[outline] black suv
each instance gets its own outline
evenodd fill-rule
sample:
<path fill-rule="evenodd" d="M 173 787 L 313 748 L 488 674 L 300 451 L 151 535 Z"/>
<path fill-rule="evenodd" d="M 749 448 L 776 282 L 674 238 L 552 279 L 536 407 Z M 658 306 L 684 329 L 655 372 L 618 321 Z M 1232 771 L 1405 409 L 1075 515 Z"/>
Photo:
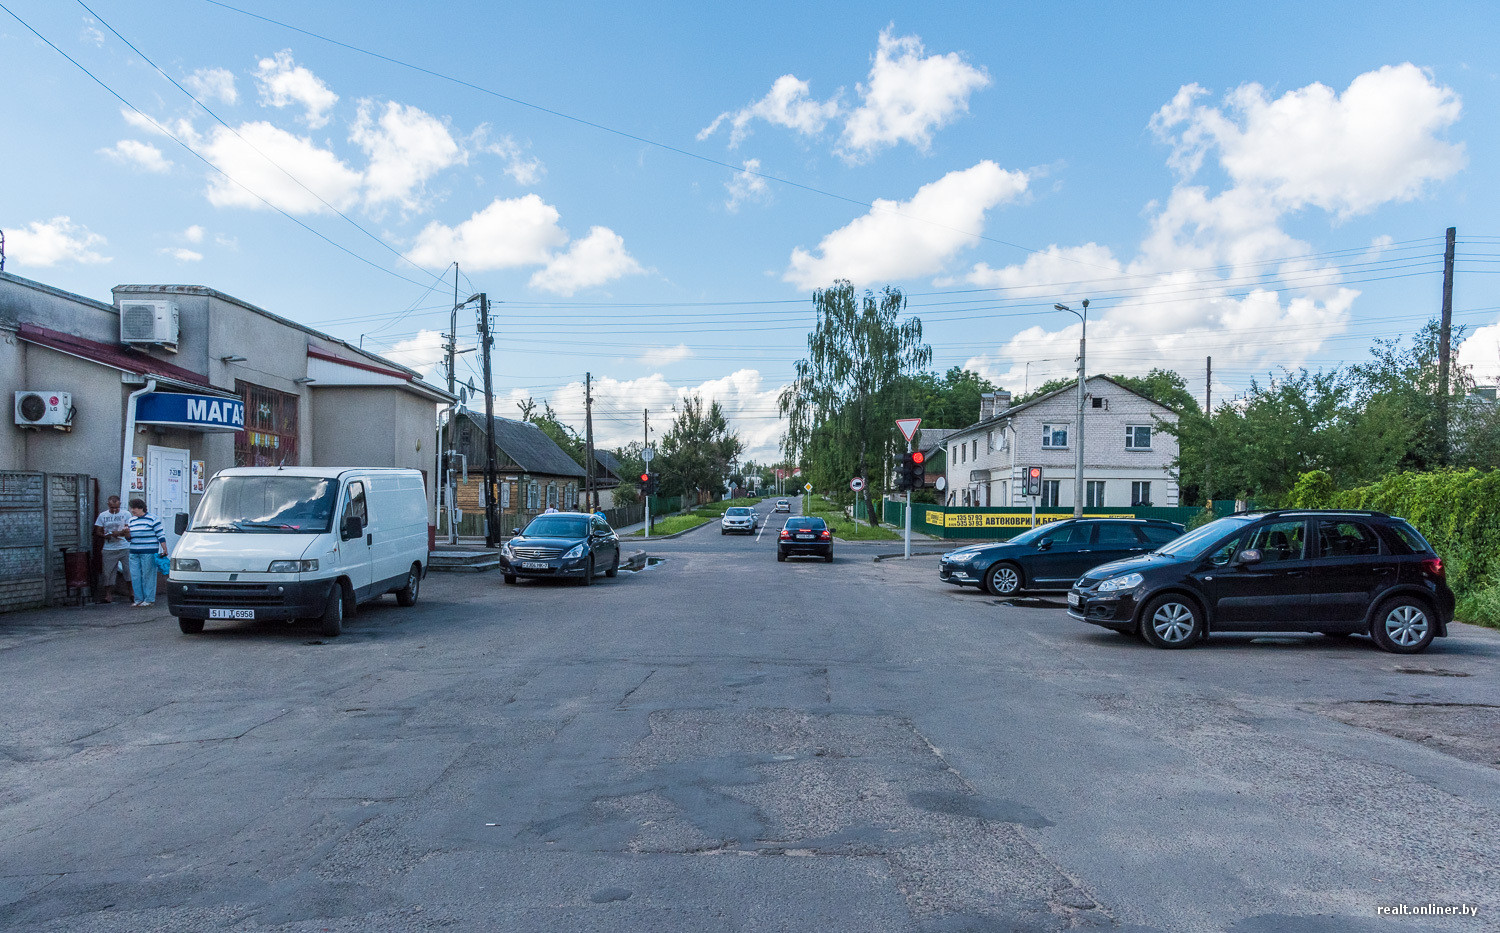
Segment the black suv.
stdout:
<path fill-rule="evenodd" d="M 1422 652 L 1434 638 L 1446 636 L 1455 598 L 1447 585 L 1442 561 L 1416 529 L 1402 519 L 1370 511 L 1287 510 L 1236 514 L 1211 522 L 1148 554 L 1093 568 L 1068 593 L 1070 617 L 1140 636 L 1158 648 L 1187 648 L 1213 631 L 1319 632 L 1332 636 L 1367 634 L 1384 650 L 1400 653 Z"/>
<path fill-rule="evenodd" d="M 1153 550 L 1183 534 L 1184 526 L 1161 520 L 1123 519 L 1072 519 L 1042 525 L 1026 531 L 1004 542 L 966 546 L 944 554 L 940 566 L 940 580 L 957 585 L 982 587 L 997 596 L 1010 596 L 1025 590 L 1066 590 L 1085 572 L 1101 564 Z"/>

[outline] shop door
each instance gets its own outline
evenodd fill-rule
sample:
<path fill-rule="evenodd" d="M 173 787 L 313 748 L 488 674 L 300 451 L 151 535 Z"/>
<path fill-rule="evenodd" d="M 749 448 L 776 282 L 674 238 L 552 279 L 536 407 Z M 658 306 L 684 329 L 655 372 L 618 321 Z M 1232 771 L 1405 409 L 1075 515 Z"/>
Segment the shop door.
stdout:
<path fill-rule="evenodd" d="M 189 512 L 190 450 L 148 446 L 146 461 L 146 499 L 148 511 L 161 519 L 167 539 L 169 553 L 174 549 L 178 537 L 175 532 L 176 514 Z"/>

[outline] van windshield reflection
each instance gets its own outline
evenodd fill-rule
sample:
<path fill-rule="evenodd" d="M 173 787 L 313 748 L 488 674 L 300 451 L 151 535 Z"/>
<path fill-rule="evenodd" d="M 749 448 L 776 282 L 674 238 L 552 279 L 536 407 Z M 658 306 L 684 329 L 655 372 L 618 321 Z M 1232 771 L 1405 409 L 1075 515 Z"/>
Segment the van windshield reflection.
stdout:
<path fill-rule="evenodd" d="M 200 504 L 191 530 L 207 532 L 282 533 L 318 534 L 330 531 L 339 483 L 331 478 L 289 476 L 219 476 L 211 482 Z"/>

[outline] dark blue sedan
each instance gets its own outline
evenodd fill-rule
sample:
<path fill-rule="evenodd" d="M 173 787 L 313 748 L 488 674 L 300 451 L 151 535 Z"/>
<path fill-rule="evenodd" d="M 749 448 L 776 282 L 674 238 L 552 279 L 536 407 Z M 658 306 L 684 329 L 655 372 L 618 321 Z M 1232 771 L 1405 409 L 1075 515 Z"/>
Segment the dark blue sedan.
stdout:
<path fill-rule="evenodd" d="M 1184 526 L 1158 519 L 1073 519 L 1038 526 L 1002 543 L 971 545 L 943 554 L 939 578 L 955 585 L 980 587 L 997 596 L 1011 596 L 1024 591 L 1066 591 L 1087 571 L 1102 564 L 1151 551 L 1182 535 Z"/>
<path fill-rule="evenodd" d="M 590 585 L 600 571 L 613 579 L 617 574 L 620 562 L 620 549 L 618 537 L 602 517 L 583 513 L 558 512 L 539 516 L 500 549 L 500 567 L 506 583 L 513 584 L 520 577 L 573 579 L 582 585 Z"/>

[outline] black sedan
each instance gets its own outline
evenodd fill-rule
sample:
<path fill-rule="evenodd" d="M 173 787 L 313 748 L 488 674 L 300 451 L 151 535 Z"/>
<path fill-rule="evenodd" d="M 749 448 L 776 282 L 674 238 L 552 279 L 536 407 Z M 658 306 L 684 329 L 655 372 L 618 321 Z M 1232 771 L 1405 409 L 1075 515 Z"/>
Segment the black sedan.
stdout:
<path fill-rule="evenodd" d="M 997 596 L 1011 596 L 1023 591 L 1065 591 L 1090 568 L 1137 554 L 1148 552 L 1180 536 L 1185 529 L 1179 524 L 1153 519 L 1073 519 L 1043 525 L 1026 531 L 1005 542 L 969 546 L 943 554 L 939 578 L 955 585 L 980 587 Z"/>
<path fill-rule="evenodd" d="M 777 561 L 784 561 L 790 556 L 822 556 L 826 562 L 833 562 L 832 531 L 822 518 L 814 517 L 794 517 L 789 519 L 779 535 L 777 547 Z"/>
<path fill-rule="evenodd" d="M 617 575 L 620 562 L 620 549 L 618 537 L 602 517 L 583 513 L 558 512 L 539 516 L 500 549 L 500 567 L 506 584 L 515 584 L 519 577 L 575 579 L 580 585 L 590 585 L 600 571 L 612 578 Z"/>

